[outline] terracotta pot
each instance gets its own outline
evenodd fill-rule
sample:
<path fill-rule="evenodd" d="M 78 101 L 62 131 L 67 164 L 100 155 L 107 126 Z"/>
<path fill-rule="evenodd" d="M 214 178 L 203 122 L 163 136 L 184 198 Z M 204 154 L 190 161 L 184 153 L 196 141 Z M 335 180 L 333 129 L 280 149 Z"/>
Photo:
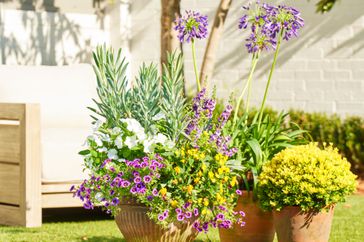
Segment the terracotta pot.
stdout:
<path fill-rule="evenodd" d="M 263 212 L 258 205 L 256 201 L 253 200 L 253 196 L 252 192 L 244 192 L 242 196 L 239 197 L 237 205 L 235 211 L 239 211 L 241 210 L 245 212 L 245 220 L 246 224 L 243 228 L 236 224 L 232 229 L 219 229 L 220 235 L 220 240 L 223 242 L 241 241 L 252 242 L 272 242 L 274 238 L 275 230 L 274 231 L 273 217 L 271 212 Z"/>
<path fill-rule="evenodd" d="M 136 202 L 135 200 L 124 200 L 120 206 L 122 211 L 114 218 L 117 224 L 119 229 L 123 235 L 126 241 L 131 242 L 178 242 L 193 241 L 197 236 L 197 232 L 192 226 L 192 222 L 188 223 L 179 223 L 171 224 L 168 229 L 164 229 L 159 225 L 158 225 L 147 216 L 148 208 L 145 206 Z"/>
<path fill-rule="evenodd" d="M 279 211 L 275 211 L 273 212 L 275 228 L 276 228 L 278 240 L 280 242 L 327 242 L 329 239 L 334 210 L 333 205 L 328 211 L 318 212 L 302 212 L 298 206 L 288 206 Z"/>

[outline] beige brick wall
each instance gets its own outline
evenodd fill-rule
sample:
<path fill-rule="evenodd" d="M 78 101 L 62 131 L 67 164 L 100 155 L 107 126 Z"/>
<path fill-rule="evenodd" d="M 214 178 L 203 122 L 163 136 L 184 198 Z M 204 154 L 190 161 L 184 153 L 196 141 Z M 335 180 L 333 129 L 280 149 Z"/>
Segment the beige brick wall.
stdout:
<path fill-rule="evenodd" d="M 283 44 L 268 99 L 268 104 L 278 109 L 302 108 L 308 111 L 323 111 L 331 113 L 364 115 L 364 0 L 350 0 L 340 1 L 330 13 L 324 15 L 315 13 L 314 1 L 308 2 L 304 0 L 299 1 L 290 0 L 273 2 L 284 2 L 289 5 L 295 6 L 302 11 L 306 24 L 299 38 Z M 246 78 L 250 63 L 250 59 L 243 45 L 246 34 L 237 29 L 237 22 L 242 13 L 241 6 L 245 1 L 234 0 L 226 24 L 224 37 L 219 46 L 217 64 L 214 75 L 209 85 L 216 85 L 219 97 L 229 96 L 230 92 L 239 90 L 242 85 L 242 80 Z M 131 38 L 132 71 L 134 74 L 142 61 L 159 61 L 160 42 L 160 0 L 138 0 L 131 2 L 131 21 L 132 25 Z M 258 105 L 262 97 L 264 88 L 272 58 L 272 54 L 264 54 L 261 59 L 254 79 L 253 104 Z M 183 9 L 196 9 L 208 15 L 212 24 L 214 12 L 219 2 L 218 0 L 182 0 Z M 186 60 L 186 72 L 188 80 L 188 90 L 194 90 L 194 82 L 190 46 L 185 44 L 184 49 Z M 200 64 L 203 56 L 206 41 L 198 41 L 197 46 L 197 52 Z"/>

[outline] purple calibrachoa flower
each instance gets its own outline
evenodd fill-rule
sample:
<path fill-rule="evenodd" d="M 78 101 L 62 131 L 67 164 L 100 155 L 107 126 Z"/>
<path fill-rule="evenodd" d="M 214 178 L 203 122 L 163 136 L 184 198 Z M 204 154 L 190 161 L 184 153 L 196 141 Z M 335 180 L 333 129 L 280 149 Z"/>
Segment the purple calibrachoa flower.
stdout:
<path fill-rule="evenodd" d="M 190 11 L 186 11 L 186 15 L 179 18 L 175 20 L 175 24 L 176 24 L 175 28 L 178 32 L 178 37 L 181 43 L 185 41 L 188 43 L 193 40 L 196 39 L 203 39 L 207 37 L 208 32 L 207 28 L 208 24 L 208 18 L 206 15 L 202 15 L 201 13 L 189 10 Z"/>

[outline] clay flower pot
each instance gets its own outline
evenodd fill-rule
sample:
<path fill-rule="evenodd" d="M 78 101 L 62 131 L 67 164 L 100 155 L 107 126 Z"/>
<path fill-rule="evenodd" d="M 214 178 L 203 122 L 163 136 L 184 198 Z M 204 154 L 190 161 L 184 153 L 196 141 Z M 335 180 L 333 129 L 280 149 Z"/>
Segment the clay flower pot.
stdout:
<path fill-rule="evenodd" d="M 279 211 L 274 211 L 273 213 L 275 229 L 276 229 L 278 240 L 280 242 L 327 242 L 329 239 L 334 211 L 334 207 L 332 205 L 328 211 L 318 212 L 302 212 L 298 206 L 288 206 Z"/>
<path fill-rule="evenodd" d="M 223 242 L 239 241 L 254 242 L 272 242 L 274 238 L 275 231 L 273 221 L 273 216 L 271 212 L 263 212 L 258 205 L 256 201 L 253 200 L 253 196 L 252 192 L 243 192 L 243 195 L 239 197 L 237 204 L 236 211 L 240 211 L 241 210 L 245 212 L 245 220 L 246 224 L 242 227 L 239 225 L 234 225 L 232 229 L 219 229 L 220 235 L 220 240 Z"/>
<path fill-rule="evenodd" d="M 169 228 L 165 229 L 158 225 L 147 216 L 147 213 L 149 209 L 145 206 L 136 202 L 135 200 L 124 200 L 120 206 L 122 211 L 114 218 L 119 229 L 123 235 L 126 241 L 131 242 L 185 242 L 193 241 L 197 236 L 197 231 L 192 227 L 192 223 L 181 223 L 171 224 Z"/>

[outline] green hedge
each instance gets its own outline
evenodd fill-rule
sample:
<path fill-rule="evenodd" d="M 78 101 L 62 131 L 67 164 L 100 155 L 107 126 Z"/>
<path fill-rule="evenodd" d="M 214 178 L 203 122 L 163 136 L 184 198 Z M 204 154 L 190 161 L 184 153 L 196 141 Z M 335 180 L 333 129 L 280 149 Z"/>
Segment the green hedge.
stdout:
<path fill-rule="evenodd" d="M 329 115 L 322 113 L 307 113 L 302 111 L 290 110 L 290 117 L 292 122 L 297 123 L 300 127 L 309 131 L 313 140 L 320 143 L 327 142 L 333 143 L 347 159 L 351 162 L 353 170 L 357 172 L 364 170 L 364 119 L 356 116 L 349 116 L 344 119 L 341 118 L 337 115 Z"/>
<path fill-rule="evenodd" d="M 364 118 L 355 116 L 349 116 L 344 119 L 335 114 L 331 115 L 323 113 L 310 113 L 299 110 L 289 110 L 290 120 L 286 120 L 288 125 L 290 121 L 298 125 L 303 129 L 309 131 L 309 135 L 312 140 L 321 144 L 325 142 L 328 143 L 332 143 L 339 149 L 343 156 L 347 158 L 352 165 L 352 170 L 357 173 L 364 172 Z M 278 112 L 268 107 L 265 112 L 270 114 L 272 119 L 278 116 Z M 220 111 L 224 108 L 221 101 L 217 106 Z M 257 110 L 252 109 L 251 118 L 254 116 Z"/>

